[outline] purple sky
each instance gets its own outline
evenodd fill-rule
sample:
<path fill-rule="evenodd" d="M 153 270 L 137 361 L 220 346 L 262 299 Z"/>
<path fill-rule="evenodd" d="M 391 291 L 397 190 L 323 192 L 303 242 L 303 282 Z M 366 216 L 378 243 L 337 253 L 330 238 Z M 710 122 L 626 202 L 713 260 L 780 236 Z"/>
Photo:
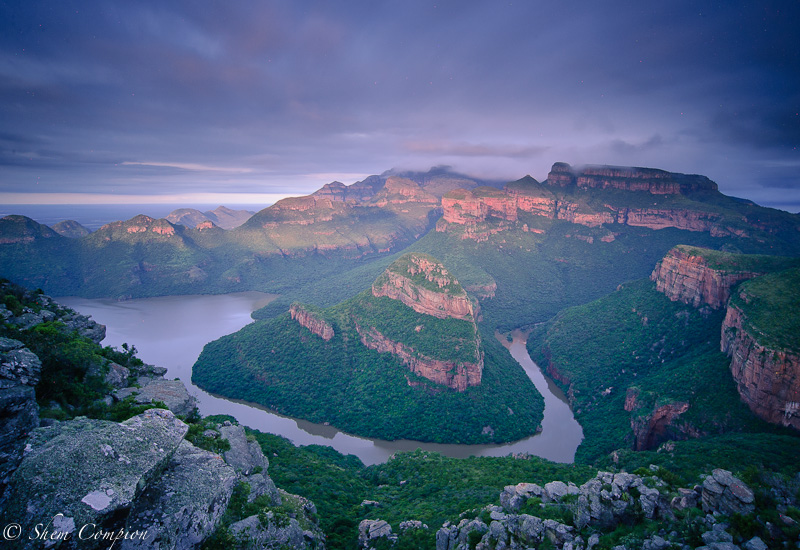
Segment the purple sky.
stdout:
<path fill-rule="evenodd" d="M 348 183 L 388 169 L 425 169 L 441 164 L 478 176 L 515 179 L 527 174 L 543 180 L 553 162 L 632 165 L 708 175 L 726 193 L 795 212 L 800 209 L 800 52 L 796 22 L 800 20 L 800 2 L 598 1 L 327 1 L 53 1 L 19 0 L 0 4 L 0 203 L 74 201 L 268 202 L 281 195 L 307 193 L 334 179 Z"/>

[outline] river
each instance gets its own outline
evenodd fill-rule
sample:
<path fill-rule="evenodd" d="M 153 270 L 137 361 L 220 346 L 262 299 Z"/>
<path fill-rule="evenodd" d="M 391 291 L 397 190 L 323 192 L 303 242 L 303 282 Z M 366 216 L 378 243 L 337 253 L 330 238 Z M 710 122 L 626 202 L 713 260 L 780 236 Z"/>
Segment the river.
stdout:
<path fill-rule="evenodd" d="M 405 440 L 391 441 L 373 440 L 344 433 L 333 427 L 282 416 L 254 405 L 211 395 L 191 383 L 191 369 L 206 343 L 236 331 L 252 321 L 250 313 L 268 303 L 275 296 L 256 292 L 246 292 L 223 295 L 173 296 L 123 301 L 69 297 L 56 298 L 59 302 L 107 326 L 107 334 L 102 344 L 120 348 L 123 343 L 134 344 L 142 361 L 168 368 L 167 378 L 180 378 L 197 400 L 201 415 L 226 414 L 233 416 L 242 424 L 261 431 L 281 435 L 289 439 L 296 445 L 316 444 L 329 446 L 344 454 L 355 454 L 367 465 L 384 462 L 395 452 L 421 448 L 454 457 L 483 456 L 503 456 L 513 453 L 528 453 L 559 462 L 573 462 L 575 450 L 583 438 L 582 429 L 574 418 L 563 392 L 544 376 L 526 352 L 524 334 L 518 331 L 513 332 L 513 341 L 500 340 L 524 369 L 546 401 L 541 433 L 506 445 L 464 445 L 436 444 Z"/>

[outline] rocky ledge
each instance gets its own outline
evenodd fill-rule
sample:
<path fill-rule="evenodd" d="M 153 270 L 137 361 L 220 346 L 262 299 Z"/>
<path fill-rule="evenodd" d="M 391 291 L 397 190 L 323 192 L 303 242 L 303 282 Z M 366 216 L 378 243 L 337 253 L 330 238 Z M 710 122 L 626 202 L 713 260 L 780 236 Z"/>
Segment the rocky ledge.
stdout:
<path fill-rule="evenodd" d="M 302 326 L 308 329 L 314 334 L 320 336 L 323 340 L 328 341 L 332 339 L 335 333 L 333 327 L 318 314 L 310 310 L 306 307 L 297 303 L 293 303 L 289 310 L 291 318 L 296 321 Z"/>
<path fill-rule="evenodd" d="M 474 321 L 472 304 L 467 294 L 455 278 L 445 268 L 440 262 L 426 255 L 412 253 L 403 256 L 392 264 L 372 285 L 372 294 L 376 297 L 388 297 L 399 301 L 418 312 L 440 318 L 452 317 L 453 318 Z"/>
<path fill-rule="evenodd" d="M 623 472 L 598 472 L 596 476 L 580 486 L 560 481 L 553 481 L 541 486 L 530 482 L 507 486 L 500 495 L 500 506 L 491 505 L 484 508 L 478 517 L 463 517 L 458 524 L 446 523 L 436 534 L 436 550 L 457 550 L 501 548 L 510 550 L 546 547 L 568 550 L 591 550 L 600 544 L 602 534 L 623 524 L 632 525 L 644 520 L 654 520 L 665 526 L 676 522 L 676 512 L 697 507 L 707 514 L 695 513 L 694 528 L 700 532 L 704 547 L 735 550 L 741 547 L 732 543 L 733 538 L 720 515 L 748 514 L 754 511 L 754 493 L 747 485 L 727 471 L 717 469 L 699 485 L 672 491 L 665 482 L 656 475 L 657 468 L 651 467 L 654 475 L 644 476 Z M 636 544 L 616 546 L 617 549 L 640 548 L 659 550 L 670 548 L 691 548 L 677 530 L 669 532 L 663 530 L 657 534 L 651 533 Z M 747 549 L 767 548 L 762 540 L 755 536 L 743 545 Z"/>
<path fill-rule="evenodd" d="M 701 248 L 680 245 L 671 249 L 665 257 L 659 261 L 651 275 L 658 291 L 663 293 L 673 301 L 678 301 L 698 307 L 705 304 L 715 309 L 723 308 L 727 303 L 733 287 L 742 281 L 764 274 L 765 271 L 738 269 L 731 259 L 742 255 L 728 254 Z M 708 258 L 709 254 L 728 257 L 732 262 L 726 267 L 711 267 Z"/>
<path fill-rule="evenodd" d="M 740 305 L 730 303 L 722 327 L 721 350 L 731 358 L 730 369 L 742 399 L 756 415 L 769 422 L 792 427 L 800 431 L 800 351 L 762 345 L 747 320 L 747 316 Z M 746 292 L 742 292 L 742 300 L 747 300 Z"/>
<path fill-rule="evenodd" d="M 445 361 L 431 358 L 416 352 L 411 348 L 401 343 L 390 340 L 373 327 L 366 329 L 360 326 L 355 325 L 362 344 L 368 348 L 381 352 L 388 352 L 400 359 L 412 372 L 435 383 L 444 385 L 459 392 L 465 391 L 468 387 L 480 385 L 483 371 L 483 354 L 477 346 L 475 352 L 478 361 L 472 362 L 465 362 Z"/>

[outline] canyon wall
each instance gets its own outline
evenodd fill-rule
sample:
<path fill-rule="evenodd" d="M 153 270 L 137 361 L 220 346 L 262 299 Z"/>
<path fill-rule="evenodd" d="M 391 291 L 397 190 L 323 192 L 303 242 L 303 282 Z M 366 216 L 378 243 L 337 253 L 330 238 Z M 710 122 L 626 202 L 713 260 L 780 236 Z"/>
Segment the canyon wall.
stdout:
<path fill-rule="evenodd" d="M 605 189 L 615 189 L 629 191 L 644 191 L 654 194 L 685 194 L 702 191 L 717 191 L 717 185 L 705 176 L 674 173 L 656 169 L 608 166 L 587 166 L 579 170 L 574 169 L 569 164 L 560 162 L 553 165 L 547 179 L 548 184 L 561 187 L 576 186 L 582 188 Z"/>
<path fill-rule="evenodd" d="M 529 177 L 509 185 L 503 190 L 481 187 L 471 190 L 458 189 L 447 194 L 442 198 L 443 222 L 436 229 L 443 232 L 450 223 L 468 227 L 481 224 L 491 218 L 502 232 L 505 228 L 501 222 L 517 222 L 521 212 L 556 220 L 563 220 L 590 227 L 598 227 L 604 224 L 617 224 L 654 229 L 674 228 L 691 231 L 709 232 L 715 236 L 746 236 L 743 230 L 725 223 L 722 215 L 714 212 L 684 208 L 632 207 L 607 202 L 599 206 L 592 206 L 558 189 L 611 189 L 625 191 L 648 192 L 654 195 L 682 195 L 700 191 L 717 192 L 716 184 L 703 176 L 679 174 L 652 169 L 608 167 L 590 167 L 576 173 L 566 163 L 555 163 L 544 186 Z M 484 236 L 480 231 L 464 231 L 464 238 L 480 238 Z"/>
<path fill-rule="evenodd" d="M 772 348 L 760 345 L 748 327 L 746 315 L 736 304 L 729 304 L 726 316 L 722 326 L 721 350 L 731 357 L 731 371 L 741 398 L 755 414 L 769 422 L 800 429 L 800 354 L 789 350 Z"/>
<path fill-rule="evenodd" d="M 390 268 L 376 280 L 372 287 L 372 294 L 376 297 L 385 296 L 399 301 L 418 312 L 440 318 L 452 317 L 458 319 L 474 321 L 472 304 L 467 294 L 454 278 L 437 262 L 418 255 L 411 255 L 407 265 L 398 271 Z M 432 285 L 423 285 L 411 279 L 417 276 L 421 277 Z"/>
<path fill-rule="evenodd" d="M 663 293 L 673 301 L 678 301 L 698 307 L 705 304 L 717 309 L 724 307 L 727 303 L 733 286 L 740 282 L 763 274 L 763 272 L 747 271 L 734 271 L 710 268 L 706 258 L 700 253 L 691 253 L 695 248 L 678 246 L 672 249 L 656 266 L 650 277 L 656 284 L 656 289 Z"/>
<path fill-rule="evenodd" d="M 296 321 L 302 326 L 306 328 L 326 341 L 331 340 L 335 334 L 333 327 L 318 315 L 308 310 L 301 305 L 296 303 L 291 305 L 289 311 L 292 319 Z"/>
<path fill-rule="evenodd" d="M 387 352 L 397 357 L 414 373 L 435 383 L 444 385 L 459 392 L 465 391 L 468 387 L 480 385 L 482 377 L 483 363 L 483 353 L 476 349 L 477 362 L 458 362 L 437 360 L 417 353 L 410 347 L 386 337 L 374 327 L 366 329 L 356 324 L 356 326 L 362 344 L 371 349 L 381 352 Z"/>

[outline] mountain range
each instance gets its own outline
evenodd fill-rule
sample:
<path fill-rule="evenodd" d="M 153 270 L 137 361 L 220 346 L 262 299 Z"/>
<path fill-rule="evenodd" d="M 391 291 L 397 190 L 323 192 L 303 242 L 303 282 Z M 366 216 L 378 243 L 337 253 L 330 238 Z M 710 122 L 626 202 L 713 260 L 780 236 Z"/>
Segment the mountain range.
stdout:
<path fill-rule="evenodd" d="M 709 178 L 653 169 L 555 164 L 543 182 L 529 176 L 510 182 L 485 181 L 435 168 L 429 172 L 389 172 L 349 185 L 333 181 L 311 195 L 281 200 L 228 230 L 207 219 L 191 226 L 143 216 L 111 223 L 88 235 L 70 223 L 50 228 L 22 216 L 0 218 L 0 263 L 5 278 L 49 293 L 121 298 L 250 290 L 281 293 L 281 297 L 253 314 L 257 322 L 207 345 L 194 368 L 192 380 L 208 390 L 369 437 L 469 443 L 509 442 L 537 432 L 542 417 L 543 399 L 497 339 L 513 328 L 526 327 L 528 353 L 565 392 L 585 436 L 570 466 L 526 456 L 454 461 L 431 452 L 400 454 L 385 464 L 368 468 L 327 448 L 298 448 L 274 436 L 230 429 L 230 418 L 187 419 L 190 441 L 233 464 L 225 449 L 228 433 L 264 465 L 277 482 L 321 506 L 319 525 L 311 507 L 249 502 L 244 484 L 262 488 L 261 470 L 230 477 L 224 496 L 200 507 L 206 547 L 240 547 L 231 530 L 305 526 L 309 538 L 292 546 L 319 546 L 321 526 L 331 547 L 393 548 L 645 548 L 693 547 L 762 549 L 800 543 L 800 476 L 797 461 L 800 442 L 800 216 L 723 195 Z M 101 337 L 79 322 L 73 332 L 59 320 L 81 321 L 36 291 L 24 291 L 3 281 L 3 375 L 21 387 L 2 388 L 31 403 L 35 396 L 58 443 L 63 432 L 106 430 L 172 416 L 142 410 L 160 400 L 142 397 L 169 383 L 145 365 L 146 376 L 118 381 L 131 396 L 104 404 L 98 401 L 119 372 L 143 369 L 131 350 L 91 347 L 77 329 Z M 50 445 L 37 430 L 31 459 L 23 458 L 26 432 L 7 438 L 20 472 L 9 477 L 14 495 L 28 494 L 26 476 Z M 147 499 L 131 490 L 132 499 L 108 520 L 133 522 L 152 515 Z M 222 463 L 185 446 L 161 470 L 182 473 L 195 455 L 220 467 Z M 5 409 L 36 422 L 30 406 L 8 401 Z M 148 477 L 146 495 L 164 492 Z M 35 354 L 42 355 L 40 383 Z M 185 521 L 177 510 L 169 520 Z"/>

